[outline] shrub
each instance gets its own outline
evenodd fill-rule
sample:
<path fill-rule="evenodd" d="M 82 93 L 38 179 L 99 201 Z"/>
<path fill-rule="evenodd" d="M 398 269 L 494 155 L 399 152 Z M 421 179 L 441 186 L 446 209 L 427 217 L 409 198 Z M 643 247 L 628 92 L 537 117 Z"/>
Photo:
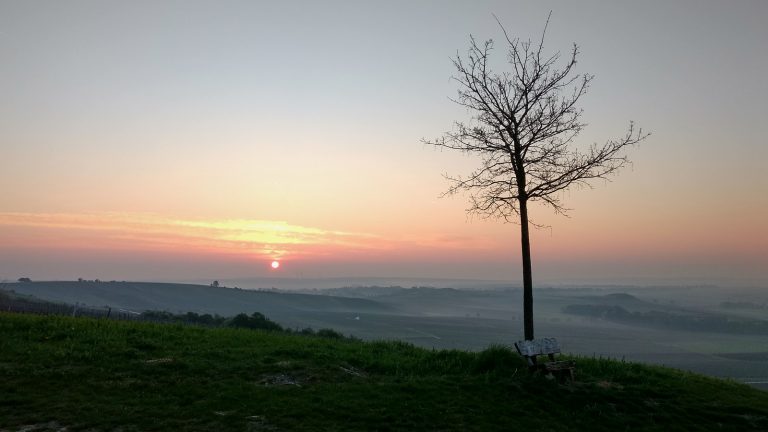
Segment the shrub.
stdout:
<path fill-rule="evenodd" d="M 342 334 L 334 330 L 326 328 L 324 328 L 317 331 L 316 335 L 320 337 L 332 339 L 343 339 L 344 337 Z"/>
<path fill-rule="evenodd" d="M 277 323 L 268 319 L 262 314 L 258 312 L 255 312 L 250 316 L 243 313 L 239 314 L 234 317 L 226 324 L 228 327 L 239 328 L 258 329 L 274 331 L 283 331 L 283 328 Z"/>

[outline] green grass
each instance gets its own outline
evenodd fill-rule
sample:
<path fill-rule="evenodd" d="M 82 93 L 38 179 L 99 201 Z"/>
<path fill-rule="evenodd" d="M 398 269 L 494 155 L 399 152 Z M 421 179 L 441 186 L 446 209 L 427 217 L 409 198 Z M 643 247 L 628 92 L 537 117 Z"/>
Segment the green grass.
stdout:
<path fill-rule="evenodd" d="M 506 347 L 494 347 L 478 352 L 424 350 L 401 342 L 366 342 L 241 329 L 208 328 L 61 317 L 26 316 L 0 313 L 0 430 L 15 431 L 29 424 L 52 430 L 66 426 L 67 430 L 126 431 L 231 430 L 235 431 L 288 430 L 412 431 L 567 430 L 683 430 L 768 430 L 768 394 L 740 384 L 664 368 L 599 359 L 577 358 L 577 382 L 563 383 L 542 376 L 529 374 L 521 358 Z"/>

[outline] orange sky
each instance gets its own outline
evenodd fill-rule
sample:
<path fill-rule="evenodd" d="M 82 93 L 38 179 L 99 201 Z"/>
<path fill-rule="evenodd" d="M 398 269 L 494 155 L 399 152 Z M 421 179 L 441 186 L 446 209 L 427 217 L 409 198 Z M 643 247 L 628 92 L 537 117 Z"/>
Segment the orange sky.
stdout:
<path fill-rule="evenodd" d="M 550 9 L 554 11 L 545 47 L 565 51 L 574 40 L 581 45 L 580 71 L 597 75 L 583 105 L 588 126 L 576 142 L 581 147 L 622 135 L 630 119 L 654 134 L 629 154 L 634 163 L 609 182 L 565 193 L 563 202 L 573 210 L 567 218 L 535 205 L 532 219 L 552 227 L 533 232 L 534 280 L 550 283 L 687 281 L 768 284 L 768 176 L 764 175 L 768 151 L 760 126 L 766 117 L 768 58 L 754 55 L 768 44 L 764 4 L 734 7 L 718 2 L 684 2 L 659 8 L 639 2 L 622 5 L 488 1 L 470 5 L 433 2 L 321 6 L 313 3 L 264 5 L 233 3 L 229 9 L 201 1 L 181 12 L 171 4 L 52 4 L 31 6 L 23 2 L 0 4 L 0 151 L 0 278 L 196 279 L 277 275 L 288 277 L 446 277 L 520 281 L 519 227 L 495 221 L 471 220 L 465 215 L 466 197 L 437 198 L 448 187 L 441 174 L 467 174 L 479 163 L 474 157 L 426 148 L 419 139 L 439 136 L 469 114 L 448 100 L 456 91 L 450 57 L 466 49 L 470 32 L 479 39 L 499 37 L 491 11 L 520 36 L 537 35 Z M 284 263 L 277 274 L 267 266 L 275 258 Z"/>
<path fill-rule="evenodd" d="M 308 277 L 375 276 L 441 277 L 515 280 L 519 265 L 517 226 L 485 221 L 453 220 L 459 230 L 444 233 L 439 227 L 430 230 L 428 220 L 418 220 L 398 227 L 395 233 L 384 229 L 379 232 L 343 231 L 291 224 L 283 221 L 236 219 L 186 219 L 142 213 L 1 213 L 0 218 L 0 251 L 6 263 L 13 263 L 30 273 L 45 265 L 57 268 L 50 277 L 76 278 L 88 271 L 103 279 L 132 279 L 136 264 L 124 268 L 123 264 L 144 260 L 163 264 L 144 268 L 138 278 L 188 279 L 260 276 Z M 626 221 L 602 226 L 610 217 L 596 217 L 587 223 L 575 223 L 573 219 L 556 220 L 558 226 L 533 232 L 534 257 L 540 280 L 563 283 L 572 277 L 572 282 L 671 279 L 692 280 L 719 279 L 760 279 L 761 273 L 753 271 L 765 262 L 765 237 L 740 238 L 738 227 L 710 233 L 705 226 L 685 226 L 683 221 L 663 217 L 649 218 L 639 225 L 617 211 L 611 215 Z M 268 265 L 274 259 L 283 263 L 279 271 L 269 270 Z M 183 276 L 173 274 L 183 268 Z"/>

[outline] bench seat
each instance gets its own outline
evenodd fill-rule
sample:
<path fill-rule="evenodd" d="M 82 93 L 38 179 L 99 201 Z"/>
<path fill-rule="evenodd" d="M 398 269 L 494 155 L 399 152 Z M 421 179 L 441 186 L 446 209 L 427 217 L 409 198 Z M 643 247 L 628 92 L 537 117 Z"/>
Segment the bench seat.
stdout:
<path fill-rule="evenodd" d="M 556 373 L 560 375 L 567 371 L 571 380 L 574 380 L 575 361 L 571 360 L 556 360 L 554 355 L 561 352 L 558 342 L 555 338 L 544 338 L 538 339 L 519 341 L 515 343 L 515 347 L 520 354 L 526 358 L 530 371 L 544 371 L 548 373 Z M 547 356 L 549 361 L 539 361 L 536 356 Z"/>

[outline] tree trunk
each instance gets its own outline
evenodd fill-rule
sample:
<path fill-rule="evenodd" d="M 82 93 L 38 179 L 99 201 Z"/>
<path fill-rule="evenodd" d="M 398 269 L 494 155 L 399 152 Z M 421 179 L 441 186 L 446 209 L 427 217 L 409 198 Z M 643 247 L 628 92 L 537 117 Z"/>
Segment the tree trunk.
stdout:
<path fill-rule="evenodd" d="M 520 209 L 521 242 L 522 250 L 523 278 L 523 306 L 524 336 L 525 340 L 534 340 L 533 302 L 532 283 L 532 270 L 530 249 L 529 230 L 527 207 L 527 199 L 520 199 L 519 203 Z"/>

